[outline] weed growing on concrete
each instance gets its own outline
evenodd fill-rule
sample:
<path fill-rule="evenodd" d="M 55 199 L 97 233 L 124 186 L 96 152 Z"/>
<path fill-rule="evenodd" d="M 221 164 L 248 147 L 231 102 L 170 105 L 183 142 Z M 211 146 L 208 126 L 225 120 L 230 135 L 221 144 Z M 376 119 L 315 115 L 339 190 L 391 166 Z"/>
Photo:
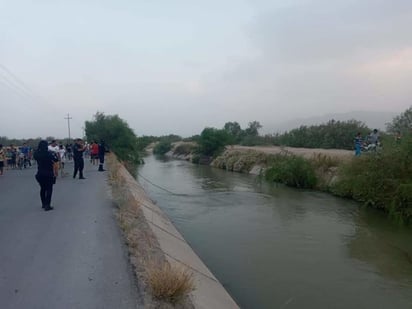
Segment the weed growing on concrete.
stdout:
<path fill-rule="evenodd" d="M 193 275 L 191 271 L 185 267 L 176 265 L 172 266 L 169 263 L 165 262 L 161 264 L 156 264 L 150 263 L 147 268 L 147 280 L 152 292 L 153 296 L 158 299 L 164 300 L 170 303 L 175 304 L 184 299 L 190 292 L 194 290 L 194 286 Z"/>

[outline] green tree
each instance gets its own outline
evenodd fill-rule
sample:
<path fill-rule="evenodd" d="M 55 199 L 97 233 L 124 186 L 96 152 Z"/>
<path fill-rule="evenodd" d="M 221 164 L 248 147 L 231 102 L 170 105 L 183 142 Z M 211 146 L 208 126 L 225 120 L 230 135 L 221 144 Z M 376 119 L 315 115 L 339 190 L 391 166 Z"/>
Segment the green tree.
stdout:
<path fill-rule="evenodd" d="M 226 130 L 222 129 L 221 130 L 214 128 L 205 128 L 200 135 L 199 139 L 197 140 L 199 147 L 199 152 L 204 155 L 209 156 L 215 156 L 221 152 L 224 148 L 224 146 L 228 145 L 231 139 L 230 135 Z"/>
<path fill-rule="evenodd" d="M 231 138 L 231 139 L 230 143 L 232 144 L 239 143 L 241 139 L 243 134 L 243 129 L 242 131 L 241 127 L 238 122 L 226 122 L 224 126 L 224 130 L 227 131 Z"/>
<path fill-rule="evenodd" d="M 404 133 L 405 133 L 409 132 L 412 128 L 412 107 L 409 107 L 406 111 L 395 117 L 392 121 L 392 122 L 387 124 L 387 130 L 392 133 L 394 133 L 398 131 Z"/>
<path fill-rule="evenodd" d="M 245 135 L 248 136 L 257 136 L 259 135 L 259 131 L 262 127 L 262 125 L 257 121 L 251 121 L 253 122 L 249 122 L 248 126 L 249 127 L 245 129 Z"/>
<path fill-rule="evenodd" d="M 139 149 L 136 135 L 126 122 L 117 115 L 106 115 L 98 111 L 94 116 L 94 120 L 85 122 L 85 130 L 86 136 L 89 141 L 93 140 L 97 141 L 104 140 L 106 144 L 121 160 L 131 163 L 139 163 Z"/>
<path fill-rule="evenodd" d="M 168 140 L 163 140 L 159 142 L 158 142 L 153 149 L 153 153 L 159 155 L 163 155 L 165 154 L 172 149 L 172 145 L 170 141 Z"/>

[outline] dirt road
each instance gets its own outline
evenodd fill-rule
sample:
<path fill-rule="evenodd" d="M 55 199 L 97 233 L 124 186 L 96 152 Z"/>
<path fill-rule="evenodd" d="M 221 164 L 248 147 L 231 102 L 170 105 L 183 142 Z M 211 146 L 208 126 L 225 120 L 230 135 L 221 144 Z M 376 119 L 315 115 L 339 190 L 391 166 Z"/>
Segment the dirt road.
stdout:
<path fill-rule="evenodd" d="M 286 150 L 287 151 L 297 155 L 300 155 L 309 158 L 316 154 L 323 154 L 336 157 L 348 158 L 354 155 L 353 151 L 336 149 L 322 149 L 300 148 L 287 147 L 271 146 L 242 146 L 236 145 L 232 147 L 228 147 L 228 149 L 233 150 L 237 150 L 241 151 L 248 150 L 253 150 L 262 152 L 270 154 L 276 154 Z"/>

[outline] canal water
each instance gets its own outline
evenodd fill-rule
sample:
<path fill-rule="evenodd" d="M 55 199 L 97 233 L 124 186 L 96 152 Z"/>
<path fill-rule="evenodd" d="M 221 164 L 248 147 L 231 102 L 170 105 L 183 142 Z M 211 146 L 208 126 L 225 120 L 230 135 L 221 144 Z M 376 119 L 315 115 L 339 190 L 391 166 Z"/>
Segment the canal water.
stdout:
<path fill-rule="evenodd" d="M 381 212 L 359 208 L 358 204 L 323 193 L 297 190 L 261 181 L 255 177 L 171 159 L 158 159 L 150 155 L 138 171 L 138 179 L 155 203 L 165 211 L 192 247 L 242 308 L 392 308 L 412 308 L 412 229 L 399 226 L 390 222 Z"/>

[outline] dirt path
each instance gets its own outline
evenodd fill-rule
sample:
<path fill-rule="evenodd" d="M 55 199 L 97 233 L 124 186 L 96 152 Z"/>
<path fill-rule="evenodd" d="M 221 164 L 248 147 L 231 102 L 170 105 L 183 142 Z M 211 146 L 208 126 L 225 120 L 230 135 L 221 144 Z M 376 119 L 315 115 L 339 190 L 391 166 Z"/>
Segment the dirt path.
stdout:
<path fill-rule="evenodd" d="M 323 149 L 313 148 L 315 149 L 307 148 L 295 148 L 291 147 L 269 146 L 244 146 L 236 145 L 232 147 L 228 147 L 228 149 L 233 150 L 245 151 L 246 150 L 253 150 L 262 152 L 270 154 L 276 154 L 282 151 L 287 151 L 297 155 L 301 155 L 307 158 L 311 157 L 315 154 L 323 154 L 331 156 L 338 157 L 347 158 L 353 156 L 353 151 L 337 149 Z"/>

